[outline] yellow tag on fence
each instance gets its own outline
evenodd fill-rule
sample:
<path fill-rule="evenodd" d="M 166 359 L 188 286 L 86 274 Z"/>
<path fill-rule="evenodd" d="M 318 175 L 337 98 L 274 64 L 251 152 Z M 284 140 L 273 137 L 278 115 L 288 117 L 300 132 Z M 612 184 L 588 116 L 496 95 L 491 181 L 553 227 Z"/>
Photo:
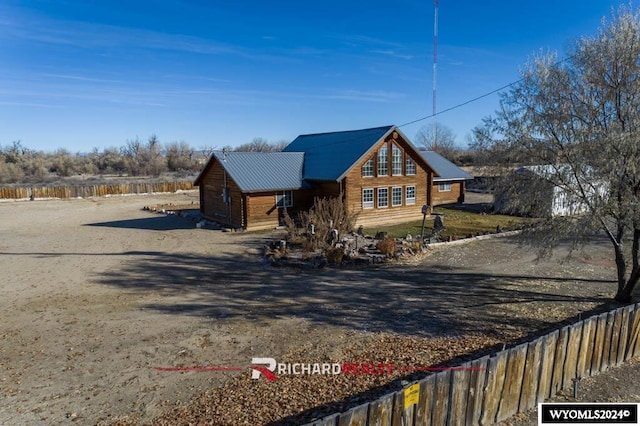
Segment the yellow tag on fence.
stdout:
<path fill-rule="evenodd" d="M 411 386 L 410 386 L 404 390 L 404 408 L 405 410 L 414 405 L 418 403 L 419 399 L 419 393 L 420 387 L 419 383 L 417 383 Z"/>

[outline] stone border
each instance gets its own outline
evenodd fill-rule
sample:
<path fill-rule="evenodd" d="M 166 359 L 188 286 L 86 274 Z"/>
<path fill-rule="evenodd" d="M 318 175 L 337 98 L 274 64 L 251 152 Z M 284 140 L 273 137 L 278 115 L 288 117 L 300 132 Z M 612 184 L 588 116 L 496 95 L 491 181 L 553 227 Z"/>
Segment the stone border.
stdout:
<path fill-rule="evenodd" d="M 496 238 L 508 237 L 520 234 L 523 230 L 517 230 L 513 231 L 509 231 L 500 233 L 495 233 L 468 238 L 462 238 L 455 240 L 447 242 L 443 242 L 431 243 L 427 244 L 427 248 L 433 247 L 435 248 L 443 246 L 451 245 L 462 244 L 474 241 Z"/>

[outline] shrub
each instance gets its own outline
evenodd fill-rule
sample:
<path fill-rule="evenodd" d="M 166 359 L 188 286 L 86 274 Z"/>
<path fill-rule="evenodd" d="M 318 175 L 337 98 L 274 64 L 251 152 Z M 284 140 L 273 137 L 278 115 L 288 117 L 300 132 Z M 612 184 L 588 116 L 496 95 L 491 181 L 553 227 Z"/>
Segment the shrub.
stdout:
<path fill-rule="evenodd" d="M 312 223 L 314 226 L 314 232 L 313 240 L 317 248 L 324 248 L 328 247 L 332 229 L 337 229 L 340 238 L 354 229 L 358 214 L 350 212 L 341 193 L 338 197 L 322 198 L 316 198 L 313 205 L 309 211 L 300 213 L 298 220 L 302 228 L 303 232 L 307 232 Z"/>
<path fill-rule="evenodd" d="M 300 235 L 300 230 L 297 226 L 294 221 L 288 213 L 286 207 L 283 212 L 282 219 L 282 224 L 286 227 L 287 235 L 287 241 L 298 241 Z"/>
<path fill-rule="evenodd" d="M 387 237 L 377 243 L 376 247 L 381 253 L 386 255 L 389 256 L 394 254 L 396 250 L 396 243 L 395 239 L 388 237 Z"/>
<path fill-rule="evenodd" d="M 328 262 L 332 264 L 340 264 L 342 261 L 344 257 L 344 249 L 340 248 L 328 248 L 326 251 L 326 257 Z"/>

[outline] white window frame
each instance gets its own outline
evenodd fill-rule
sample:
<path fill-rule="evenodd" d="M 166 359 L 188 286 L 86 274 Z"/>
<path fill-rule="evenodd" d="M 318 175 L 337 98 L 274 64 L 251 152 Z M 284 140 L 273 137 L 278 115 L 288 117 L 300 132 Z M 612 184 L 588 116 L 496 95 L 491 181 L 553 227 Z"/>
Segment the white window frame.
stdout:
<path fill-rule="evenodd" d="M 388 170 L 388 148 L 386 144 L 382 145 L 377 153 L 377 176 L 388 176 L 389 171 Z M 384 155 L 380 154 L 384 153 Z"/>
<path fill-rule="evenodd" d="M 416 186 L 414 185 L 409 185 L 405 187 L 405 205 L 415 205 L 416 203 Z M 413 197 L 409 197 L 409 189 L 412 188 L 413 192 Z"/>
<path fill-rule="evenodd" d="M 392 187 L 391 194 L 391 203 L 392 207 L 395 207 L 402 206 L 403 194 L 402 187 L 400 186 L 394 186 L 396 187 Z M 396 195 L 398 195 L 397 199 L 398 201 L 396 204 Z"/>
<path fill-rule="evenodd" d="M 375 207 L 375 193 L 373 188 L 363 188 L 362 191 L 362 208 L 365 209 L 371 209 Z M 365 193 L 370 193 L 371 197 L 370 201 L 365 201 Z"/>
<path fill-rule="evenodd" d="M 452 190 L 452 186 L 451 182 L 440 182 L 442 183 L 438 183 L 438 188 L 439 192 L 449 192 Z"/>
<path fill-rule="evenodd" d="M 407 176 L 411 176 L 416 174 L 416 164 L 411 158 L 407 156 L 405 163 L 405 173 Z"/>
<path fill-rule="evenodd" d="M 276 207 L 279 208 L 283 208 L 292 207 L 293 205 L 293 191 L 289 190 L 285 191 L 280 191 L 276 192 L 275 196 L 276 200 Z"/>
<path fill-rule="evenodd" d="M 403 168 L 403 152 L 400 147 L 393 143 L 392 144 L 392 176 L 402 176 Z"/>
<path fill-rule="evenodd" d="M 377 188 L 377 207 L 380 208 L 388 208 L 389 204 L 389 188 L 387 187 L 381 187 Z M 381 196 L 381 192 L 385 191 L 383 192 L 385 192 L 385 204 L 381 204 L 380 202 L 382 197 Z"/>
<path fill-rule="evenodd" d="M 362 177 L 374 177 L 374 160 L 375 159 L 371 158 L 365 162 L 362 167 Z"/>

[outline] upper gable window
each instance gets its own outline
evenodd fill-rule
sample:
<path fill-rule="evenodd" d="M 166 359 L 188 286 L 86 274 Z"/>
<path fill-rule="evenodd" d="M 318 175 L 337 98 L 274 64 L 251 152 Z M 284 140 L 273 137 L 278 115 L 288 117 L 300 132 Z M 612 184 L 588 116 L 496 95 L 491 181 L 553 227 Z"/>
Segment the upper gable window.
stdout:
<path fill-rule="evenodd" d="M 402 150 L 395 144 L 392 144 L 392 175 L 397 176 L 402 175 L 402 170 L 403 166 L 402 162 L 403 156 Z"/>
<path fill-rule="evenodd" d="M 362 176 L 365 177 L 373 177 L 374 175 L 374 162 L 373 158 L 371 158 L 363 164 L 362 169 Z"/>
<path fill-rule="evenodd" d="M 378 176 L 388 176 L 388 149 L 386 144 L 379 149 L 377 157 L 378 163 Z"/>
<path fill-rule="evenodd" d="M 414 161 L 411 158 L 407 157 L 405 166 L 406 170 L 405 171 L 406 175 L 415 175 L 416 173 L 416 165 Z"/>

